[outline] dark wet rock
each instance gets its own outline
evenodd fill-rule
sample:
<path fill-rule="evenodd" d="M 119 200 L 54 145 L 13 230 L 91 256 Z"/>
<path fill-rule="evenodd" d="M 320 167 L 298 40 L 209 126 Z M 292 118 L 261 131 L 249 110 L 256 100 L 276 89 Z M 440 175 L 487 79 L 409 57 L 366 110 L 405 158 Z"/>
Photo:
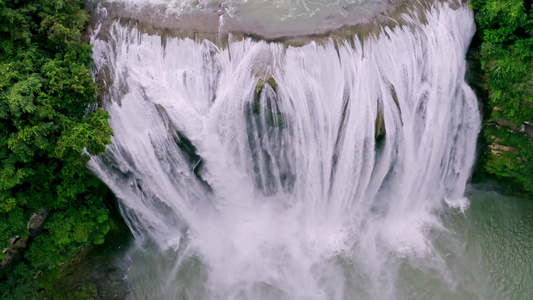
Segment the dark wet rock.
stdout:
<path fill-rule="evenodd" d="M 131 261 L 128 257 L 124 258 L 121 253 L 118 253 L 107 256 L 100 256 L 100 254 L 94 254 L 94 249 L 91 249 L 87 255 L 83 257 L 77 262 L 72 262 L 63 269 L 64 274 L 55 286 L 53 293 L 45 293 L 42 295 L 44 299 L 53 299 L 60 295 L 67 295 L 84 294 L 84 299 L 97 300 L 127 300 L 132 299 L 128 278 L 128 274 L 130 269 Z"/>
<path fill-rule="evenodd" d="M 504 119 L 495 119 L 490 122 L 485 123 L 488 124 L 492 124 L 497 126 L 500 127 L 508 128 L 511 132 L 516 133 L 522 134 L 528 137 L 533 147 L 533 125 L 529 122 L 524 122 L 524 123 L 517 126 L 508 120 Z"/>
<path fill-rule="evenodd" d="M 529 138 L 532 144 L 533 144 L 533 125 L 526 123 L 522 124 L 524 125 L 523 131 Z"/>
<path fill-rule="evenodd" d="M 6 257 L 1 261 L 0 266 L 0 271 L 8 266 L 21 260 L 24 252 L 27 249 L 28 245 L 28 239 L 21 239 L 20 237 L 16 237 L 12 239 L 12 243 L 10 247 L 5 250 Z"/>
<path fill-rule="evenodd" d="M 517 126 L 509 121 L 510 120 L 502 119 L 496 119 L 492 121 L 499 126 L 506 127 L 510 128 L 512 131 L 519 131 L 519 126 Z"/>
<path fill-rule="evenodd" d="M 33 214 L 29 221 L 27 226 L 29 230 L 29 238 L 22 238 L 18 236 L 12 238 L 8 241 L 12 244 L 8 248 L 4 250 L 6 257 L 0 261 L 0 273 L 2 273 L 4 269 L 21 261 L 24 253 L 27 249 L 34 238 L 41 233 L 44 228 L 44 224 L 49 214 L 49 210 L 45 209 L 40 209 L 37 213 Z"/>
<path fill-rule="evenodd" d="M 96 287 L 98 295 L 97 299 L 107 300 L 108 299 L 113 300 L 132 299 L 128 280 L 127 280 L 131 262 L 128 258 L 117 261 L 108 261 L 111 263 L 111 267 L 104 260 L 95 267 L 95 274 L 99 274 L 101 276 L 93 276 L 92 279 Z"/>

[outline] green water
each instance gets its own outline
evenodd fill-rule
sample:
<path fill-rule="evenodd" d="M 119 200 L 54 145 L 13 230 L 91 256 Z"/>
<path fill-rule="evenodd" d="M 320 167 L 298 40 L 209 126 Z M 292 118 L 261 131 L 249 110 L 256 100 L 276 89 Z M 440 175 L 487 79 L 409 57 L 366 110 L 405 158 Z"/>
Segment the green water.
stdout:
<path fill-rule="evenodd" d="M 463 214 L 447 211 L 442 217 L 447 231 L 437 235 L 436 244 L 442 249 L 450 254 L 446 261 L 457 281 L 457 290 L 463 292 L 463 299 L 533 299 L 533 200 L 504 196 L 489 190 L 484 190 L 479 185 L 476 189 L 470 189 L 467 195 L 471 202 L 470 208 Z M 459 297 L 442 297 L 435 295 L 431 297 L 419 297 L 419 299 L 459 299 Z"/>
<path fill-rule="evenodd" d="M 428 243 L 431 250 L 427 252 L 404 254 L 392 251 L 389 259 L 385 264 L 393 278 L 392 293 L 386 293 L 378 287 L 369 285 L 368 274 L 362 273 L 358 267 L 359 258 L 338 254 L 319 264 L 309 272 L 319 272 L 333 268 L 339 276 L 333 279 L 343 286 L 342 299 L 515 299 L 533 299 L 533 200 L 504 196 L 493 191 L 487 186 L 469 187 L 467 195 L 471 203 L 469 208 L 463 213 L 455 209 L 446 209 L 437 213 L 442 222 L 442 227 L 436 227 L 428 230 Z M 133 261 L 130 279 L 135 299 L 222 299 L 210 292 L 209 269 L 197 256 L 190 257 L 179 250 L 168 250 L 160 252 L 155 247 L 145 246 L 131 251 L 130 256 Z M 257 289 L 263 289 L 256 295 L 263 295 L 263 299 L 291 299 L 290 295 L 285 294 L 277 288 L 259 283 Z M 316 274 L 325 281 L 329 277 Z M 384 290 L 388 284 L 384 283 Z"/>

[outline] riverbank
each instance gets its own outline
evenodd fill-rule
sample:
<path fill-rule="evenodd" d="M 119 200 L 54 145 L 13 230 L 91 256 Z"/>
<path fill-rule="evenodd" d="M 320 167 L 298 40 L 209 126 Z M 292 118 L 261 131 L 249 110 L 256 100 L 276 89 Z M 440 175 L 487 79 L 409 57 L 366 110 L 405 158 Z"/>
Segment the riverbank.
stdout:
<path fill-rule="evenodd" d="M 131 263 L 127 251 L 131 246 L 132 238 L 126 225 L 118 223 L 106 236 L 106 242 L 101 245 L 93 245 L 74 257 L 65 265 L 61 269 L 57 280 L 49 283 L 53 286 L 48 289 L 41 291 L 38 296 L 39 299 L 59 300 L 86 299 L 118 300 L 131 299 L 130 287 L 128 279 Z"/>
<path fill-rule="evenodd" d="M 479 158 L 473 177 L 475 182 L 493 179 L 507 183 L 506 193 L 524 197 L 533 198 L 533 53 L 533 13 L 530 2 L 518 0 L 509 1 L 506 5 L 499 5 L 500 1 L 486 0 L 488 1 L 473 0 L 470 5 L 474 9 L 477 29 L 469 51 L 470 72 L 467 79 L 476 92 L 482 106 L 483 118 L 483 125 L 479 140 Z"/>

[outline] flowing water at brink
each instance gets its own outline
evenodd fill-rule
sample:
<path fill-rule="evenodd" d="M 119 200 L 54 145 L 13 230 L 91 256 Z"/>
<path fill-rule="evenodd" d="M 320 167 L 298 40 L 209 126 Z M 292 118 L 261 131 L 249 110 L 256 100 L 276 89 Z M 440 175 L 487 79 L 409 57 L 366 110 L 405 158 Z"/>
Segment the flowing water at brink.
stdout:
<path fill-rule="evenodd" d="M 436 3 L 403 16 L 403 26 L 384 26 L 375 33 L 340 40 L 310 41 L 299 47 L 247 38 L 232 39 L 230 35 L 225 42 L 160 36 L 143 32 L 137 26 L 113 20 L 97 29 L 92 40 L 98 78 L 106 85 L 105 103 L 115 135 L 106 155 L 92 158 L 89 166 L 109 185 L 120 200 L 122 212 L 135 235 L 137 244 L 129 255 L 133 263 L 129 279 L 136 299 L 502 299 L 527 294 L 527 283 L 493 283 L 503 276 L 486 262 L 499 257 L 502 252 L 521 253 L 518 246 L 507 251 L 483 252 L 483 245 L 505 241 L 499 234 L 470 245 L 471 236 L 484 231 L 473 220 L 483 220 L 463 194 L 474 160 L 480 119 L 476 97 L 465 81 L 465 54 L 474 31 L 472 12 L 465 7 Z M 265 3 L 279 9 L 276 3 L 294 4 L 294 11 L 306 11 L 307 4 L 319 7 L 321 2 L 242 1 L 235 6 Z M 530 267 L 520 268 L 519 258 L 514 269 L 528 272 Z M 191 2 L 168 3 L 171 8 Z M 518 228 L 527 228 L 532 224 L 522 223 Z M 230 1 L 219 5 L 226 8 Z M 509 280 L 521 279 L 508 275 Z"/>

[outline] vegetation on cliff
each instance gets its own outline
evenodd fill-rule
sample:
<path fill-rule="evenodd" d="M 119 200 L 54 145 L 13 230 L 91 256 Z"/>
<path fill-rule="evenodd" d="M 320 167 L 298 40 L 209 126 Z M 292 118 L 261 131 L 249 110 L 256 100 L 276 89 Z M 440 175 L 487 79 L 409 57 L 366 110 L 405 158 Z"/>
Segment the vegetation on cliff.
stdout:
<path fill-rule="evenodd" d="M 92 51 L 90 45 L 82 40 L 82 32 L 87 27 L 88 17 L 79 0 L 0 0 L 0 250 L 9 247 L 11 238 L 26 239 L 30 234 L 27 224 L 33 214 L 42 209 L 51 211 L 41 234 L 30 237 L 29 246 L 23 257 L 23 262 L 10 271 L 7 267 L 0 271 L 0 299 L 32 299 L 37 287 L 30 278 L 39 278 L 40 288 L 48 288 L 46 282 L 52 282 L 58 275 L 58 266 L 89 245 L 103 243 L 105 235 L 112 225 L 108 211 L 101 196 L 99 182 L 85 166 L 90 154 L 100 154 L 110 142 L 112 131 L 107 121 L 109 115 L 97 106 L 97 88 L 92 79 L 90 68 Z M 0 259 L 6 259 L 6 253 L 0 251 Z M 15 286 L 24 288 L 16 291 Z"/>
<path fill-rule="evenodd" d="M 485 108 L 483 132 L 484 142 L 482 165 L 483 171 L 500 179 L 505 179 L 516 183 L 514 192 L 529 196 L 533 196 L 533 55 L 533 11 L 529 0 L 472 0 L 470 4 L 475 13 L 475 19 L 478 27 L 476 36 L 477 48 L 475 59 L 479 62 L 479 66 L 482 75 L 478 82 Z"/>

